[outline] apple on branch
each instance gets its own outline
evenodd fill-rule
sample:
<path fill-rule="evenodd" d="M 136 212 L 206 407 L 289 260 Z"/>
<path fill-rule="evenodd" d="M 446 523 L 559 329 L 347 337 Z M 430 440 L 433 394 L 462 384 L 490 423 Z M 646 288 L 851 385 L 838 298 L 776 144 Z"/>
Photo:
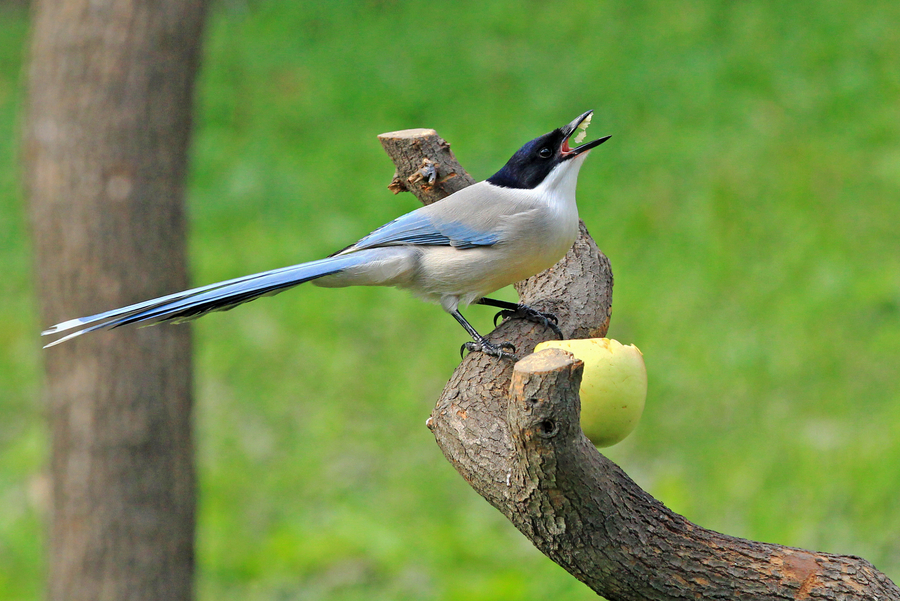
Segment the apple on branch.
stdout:
<path fill-rule="evenodd" d="M 642 353 L 633 345 L 623 345 L 614 339 L 597 338 L 591 339 L 555 340 L 542 342 L 536 346 L 535 353 L 551 347 L 570 352 L 585 364 L 580 389 L 581 411 L 581 426 L 586 436 L 598 447 L 609 447 L 621 441 L 634 430 L 642 414 L 647 393 L 647 375 Z"/>

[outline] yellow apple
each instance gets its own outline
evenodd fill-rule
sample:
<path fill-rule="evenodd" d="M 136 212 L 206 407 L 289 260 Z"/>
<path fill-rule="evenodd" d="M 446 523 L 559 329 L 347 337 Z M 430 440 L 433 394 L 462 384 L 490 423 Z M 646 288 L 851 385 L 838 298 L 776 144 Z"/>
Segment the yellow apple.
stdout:
<path fill-rule="evenodd" d="M 554 340 L 542 342 L 536 346 L 535 352 L 549 348 L 558 348 L 569 352 L 584 363 L 583 376 L 580 389 L 582 430 L 597 447 L 609 447 L 621 441 L 634 430 L 643 412 L 647 391 L 647 376 L 642 354 L 638 348 L 633 345 L 626 346 L 613 339 L 596 338 L 592 339 Z"/>

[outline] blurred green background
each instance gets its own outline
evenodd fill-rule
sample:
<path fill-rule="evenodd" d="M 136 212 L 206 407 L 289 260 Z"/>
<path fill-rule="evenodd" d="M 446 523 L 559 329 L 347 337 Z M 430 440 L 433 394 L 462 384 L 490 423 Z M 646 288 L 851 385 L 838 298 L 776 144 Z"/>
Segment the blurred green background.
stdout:
<path fill-rule="evenodd" d="M 606 453 L 652 494 L 699 525 L 747 538 L 865 557 L 896 581 L 900 579 L 900 23 L 898 2 L 538 2 L 284 2 L 221 0 L 210 11 L 198 91 L 189 193 L 193 278 L 200 284 L 321 257 L 417 205 L 412 195 L 393 196 L 385 189 L 394 170 L 374 136 L 396 128 L 433 127 L 451 143 L 458 158 L 478 180 L 493 174 L 522 143 L 594 108 L 593 136 L 614 136 L 585 163 L 578 186 L 581 215 L 613 265 L 616 281 L 611 337 L 641 347 L 651 383 L 645 416 L 634 436 Z M 196 429 L 199 472 L 198 599 L 589 599 L 595 595 L 537 552 L 500 514 L 477 496 L 445 461 L 423 423 L 457 360 L 464 333 L 443 311 L 392 289 L 323 290 L 311 286 L 197 321 Z M 0 454 L 0 599 L 41 599 L 48 435 L 43 419 L 38 323 L 17 147 L 22 114 L 27 11 L 0 3 Z M 488 330 L 493 311 L 475 306 L 466 313 L 476 326 Z"/>

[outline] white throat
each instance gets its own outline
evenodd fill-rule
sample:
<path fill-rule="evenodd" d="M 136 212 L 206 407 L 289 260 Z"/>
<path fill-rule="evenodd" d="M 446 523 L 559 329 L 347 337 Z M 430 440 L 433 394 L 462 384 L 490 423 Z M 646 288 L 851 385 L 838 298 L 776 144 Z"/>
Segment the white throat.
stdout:
<path fill-rule="evenodd" d="M 558 164 L 535 189 L 540 195 L 548 198 L 551 203 L 561 203 L 575 205 L 575 197 L 578 174 L 582 164 L 589 152 L 585 152 L 573 158 Z"/>

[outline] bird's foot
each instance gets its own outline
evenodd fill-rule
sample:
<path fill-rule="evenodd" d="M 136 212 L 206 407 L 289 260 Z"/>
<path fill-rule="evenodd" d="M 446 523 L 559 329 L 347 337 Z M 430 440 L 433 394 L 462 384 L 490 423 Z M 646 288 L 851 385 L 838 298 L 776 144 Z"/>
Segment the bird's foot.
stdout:
<path fill-rule="evenodd" d="M 494 344 L 481 337 L 481 340 L 467 342 L 462 345 L 460 351 L 461 359 L 464 355 L 465 351 L 472 352 L 480 352 L 501 359 L 508 358 L 514 360 L 518 360 L 515 346 L 508 342 L 502 342 L 499 344 Z"/>
<path fill-rule="evenodd" d="M 561 341 L 565 338 L 558 324 L 558 318 L 552 313 L 539 311 L 525 304 L 519 304 L 516 309 L 505 309 L 497 313 L 494 318 L 494 324 L 496 328 L 498 319 L 506 320 L 511 318 L 524 319 L 543 325 L 551 329 Z"/>

